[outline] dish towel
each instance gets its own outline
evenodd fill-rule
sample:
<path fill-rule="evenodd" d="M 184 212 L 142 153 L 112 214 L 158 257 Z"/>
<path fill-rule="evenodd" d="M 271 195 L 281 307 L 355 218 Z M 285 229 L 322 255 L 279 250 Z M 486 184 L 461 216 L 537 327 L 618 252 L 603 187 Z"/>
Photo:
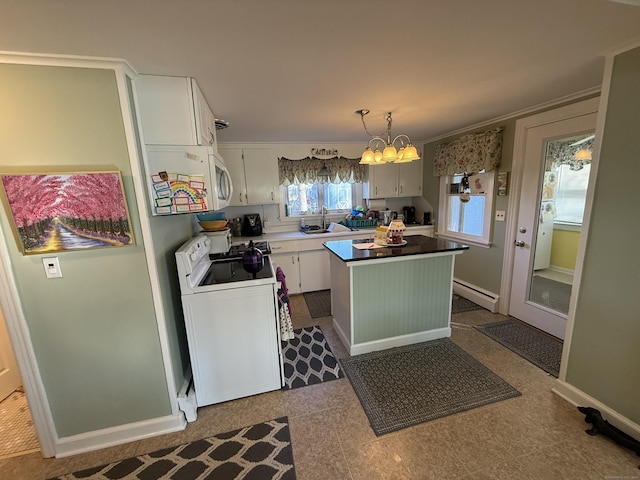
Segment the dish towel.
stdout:
<path fill-rule="evenodd" d="M 288 291 L 286 285 L 284 273 L 280 267 L 277 267 L 276 272 L 276 278 L 279 283 L 278 294 L 281 341 L 287 341 L 294 338 L 293 328 L 291 318 L 291 307 L 288 295 Z"/>

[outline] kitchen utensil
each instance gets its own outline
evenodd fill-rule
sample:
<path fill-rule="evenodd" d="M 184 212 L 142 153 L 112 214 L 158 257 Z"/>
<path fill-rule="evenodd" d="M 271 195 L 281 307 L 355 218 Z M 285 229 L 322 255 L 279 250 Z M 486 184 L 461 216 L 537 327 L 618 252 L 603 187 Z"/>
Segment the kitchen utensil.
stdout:
<path fill-rule="evenodd" d="M 256 248 L 252 241 L 250 241 L 249 247 L 244 253 L 243 251 L 242 260 L 243 268 L 250 273 L 257 273 L 263 268 L 264 264 L 264 258 L 262 252 Z"/>

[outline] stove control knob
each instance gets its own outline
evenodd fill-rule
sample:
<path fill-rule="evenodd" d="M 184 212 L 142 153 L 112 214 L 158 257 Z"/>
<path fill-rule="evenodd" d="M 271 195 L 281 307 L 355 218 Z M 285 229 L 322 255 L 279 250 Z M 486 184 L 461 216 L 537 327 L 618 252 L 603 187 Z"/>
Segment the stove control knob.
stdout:
<path fill-rule="evenodd" d="M 198 256 L 196 252 L 192 252 L 190 255 L 191 262 L 192 261 L 196 261 L 198 257 Z"/>
<path fill-rule="evenodd" d="M 209 249 L 211 242 L 211 240 L 207 237 L 204 241 L 204 243 L 203 241 L 205 247 L 207 248 L 205 249 Z"/>

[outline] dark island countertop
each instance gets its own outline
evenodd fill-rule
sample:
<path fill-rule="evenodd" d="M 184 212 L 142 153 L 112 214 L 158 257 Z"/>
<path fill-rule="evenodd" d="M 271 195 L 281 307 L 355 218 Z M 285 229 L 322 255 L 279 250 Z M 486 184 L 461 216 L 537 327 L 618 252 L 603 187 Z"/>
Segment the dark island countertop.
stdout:
<path fill-rule="evenodd" d="M 329 241 L 323 243 L 324 247 L 340 259 L 345 262 L 379 259 L 417 255 L 441 253 L 446 252 L 468 250 L 468 246 L 460 243 L 434 238 L 422 235 L 408 235 L 404 237 L 408 244 L 401 246 L 392 246 L 380 248 L 368 249 L 359 249 L 352 246 L 355 244 L 368 243 L 372 243 L 372 240 L 368 240 L 356 239 Z"/>

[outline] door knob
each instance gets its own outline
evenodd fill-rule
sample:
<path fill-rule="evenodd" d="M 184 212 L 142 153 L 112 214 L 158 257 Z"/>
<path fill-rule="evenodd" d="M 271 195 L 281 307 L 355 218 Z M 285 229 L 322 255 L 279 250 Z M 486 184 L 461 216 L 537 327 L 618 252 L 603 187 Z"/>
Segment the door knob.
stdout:
<path fill-rule="evenodd" d="M 523 247 L 525 246 L 525 242 L 523 241 L 515 241 L 515 246 L 519 247 Z"/>

